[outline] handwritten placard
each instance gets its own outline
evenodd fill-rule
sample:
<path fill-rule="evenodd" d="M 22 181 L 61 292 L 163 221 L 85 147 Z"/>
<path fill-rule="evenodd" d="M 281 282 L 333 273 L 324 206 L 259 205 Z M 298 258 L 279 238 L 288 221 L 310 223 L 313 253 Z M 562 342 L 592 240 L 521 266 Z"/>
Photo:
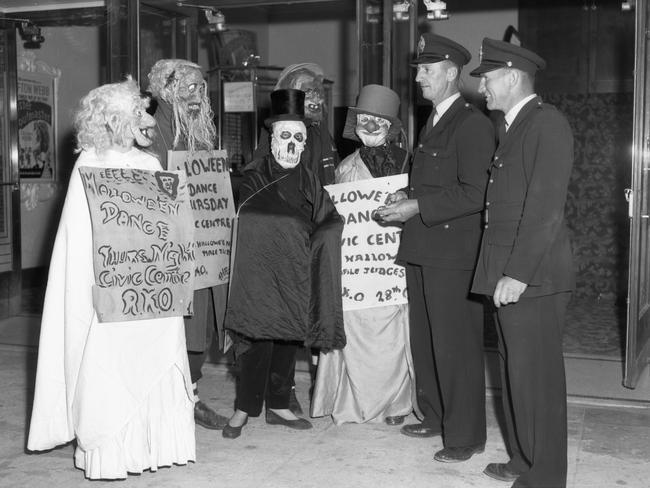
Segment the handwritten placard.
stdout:
<path fill-rule="evenodd" d="M 184 151 L 170 151 L 168 156 L 169 168 L 180 170 L 187 176 L 187 184 L 193 216 L 193 223 L 196 251 L 195 290 L 229 282 L 230 253 L 233 222 L 235 214 L 227 154 L 223 149 L 213 151 L 198 151 L 191 153 Z"/>
<path fill-rule="evenodd" d="M 352 310 L 406 303 L 407 299 L 405 275 L 404 267 L 395 263 L 401 235 L 401 226 L 380 224 L 372 219 L 372 212 L 385 203 L 387 195 L 409 184 L 407 175 L 392 176 L 331 185 L 325 187 L 339 212 L 345 221 L 342 237 L 342 286 L 343 310 Z"/>
<path fill-rule="evenodd" d="M 150 171 L 121 168 L 80 167 L 79 170 L 88 201 L 92 223 L 95 284 L 93 288 L 93 303 L 100 322 L 135 320 L 191 314 L 194 283 L 195 253 L 192 219 L 185 174 L 181 172 Z"/>
<path fill-rule="evenodd" d="M 254 90 L 252 82 L 223 82 L 224 112 L 254 112 Z"/>

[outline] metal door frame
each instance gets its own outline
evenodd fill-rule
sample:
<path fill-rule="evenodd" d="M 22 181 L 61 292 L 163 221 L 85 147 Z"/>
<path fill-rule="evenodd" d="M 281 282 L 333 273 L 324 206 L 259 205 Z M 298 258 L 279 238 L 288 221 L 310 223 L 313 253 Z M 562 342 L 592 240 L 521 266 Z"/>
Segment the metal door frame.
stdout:
<path fill-rule="evenodd" d="M 642 372 L 647 367 L 650 356 L 650 270 L 648 254 L 650 253 L 650 187 L 650 115 L 650 78 L 647 73 L 650 68 L 647 30 L 649 12 L 647 2 L 636 2 L 635 17 L 635 60 L 633 126 L 632 175 L 631 190 L 628 194 L 630 223 L 630 242 L 626 352 L 623 385 L 629 388 L 635 388 Z"/>

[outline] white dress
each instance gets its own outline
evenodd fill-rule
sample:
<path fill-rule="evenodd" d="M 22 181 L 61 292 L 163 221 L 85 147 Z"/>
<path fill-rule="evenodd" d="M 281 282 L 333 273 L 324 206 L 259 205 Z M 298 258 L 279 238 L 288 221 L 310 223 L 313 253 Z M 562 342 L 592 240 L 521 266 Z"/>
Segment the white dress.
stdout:
<path fill-rule="evenodd" d="M 336 425 L 347 423 L 381 422 L 388 416 L 408 415 L 413 410 L 414 376 L 409 339 L 408 304 L 402 304 L 343 312 L 347 345 L 343 349 L 320 354 L 314 391 L 312 398 L 311 415 L 315 417 L 330 415 Z M 371 173 L 361 159 L 357 150 L 341 162 L 336 171 L 336 184 L 372 178 Z"/>
<path fill-rule="evenodd" d="M 193 412 L 193 399 L 182 317 L 174 317 L 124 322 L 98 323 L 92 303 L 92 287 L 94 283 L 91 222 L 87 201 L 78 170 L 81 166 L 134 168 L 152 170 L 162 169 L 157 159 L 137 149 L 124 153 L 109 151 L 100 157 L 93 151 L 82 151 L 73 170 L 52 254 L 41 326 L 34 400 L 28 443 L 28 450 L 47 450 L 77 438 L 74 462 L 91 479 L 125 479 L 127 474 L 174 464 L 184 464 L 195 459 L 195 440 Z"/>

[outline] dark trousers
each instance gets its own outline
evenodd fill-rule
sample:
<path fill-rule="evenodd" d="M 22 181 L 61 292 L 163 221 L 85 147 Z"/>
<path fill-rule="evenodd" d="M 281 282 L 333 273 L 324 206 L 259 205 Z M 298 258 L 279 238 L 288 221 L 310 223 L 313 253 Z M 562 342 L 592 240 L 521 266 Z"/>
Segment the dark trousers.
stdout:
<path fill-rule="evenodd" d="M 483 322 L 484 316 L 482 302 L 469 294 L 473 271 L 434 268 L 423 266 L 407 265 L 407 274 L 410 314 L 410 340 L 415 372 L 418 405 L 424 417 L 423 424 L 436 429 L 442 429 L 445 447 L 463 447 L 485 443 L 486 437 L 484 353 L 483 344 Z"/>
<path fill-rule="evenodd" d="M 253 417 L 259 416 L 265 402 L 267 409 L 288 409 L 296 354 L 299 344 L 294 342 L 285 342 L 269 340 L 252 341 L 250 348 L 237 358 L 239 370 L 236 386 L 236 397 L 235 408 L 243 411 Z"/>
<path fill-rule="evenodd" d="M 220 325 L 222 329 L 227 297 L 227 285 L 220 285 L 214 287 L 196 290 L 193 295 L 194 316 L 184 317 L 185 329 L 190 373 L 192 382 L 196 383 L 202 376 L 202 368 L 211 346 L 216 328 Z"/>
<path fill-rule="evenodd" d="M 517 303 L 500 307 L 496 313 L 502 381 L 502 398 L 505 414 L 507 441 L 511 456 L 509 466 L 512 470 L 521 474 L 512 487 L 561 488 L 566 487 L 567 458 L 566 382 L 562 349 L 562 334 L 566 309 L 571 293 L 561 293 L 552 295 L 534 298 L 522 298 Z"/>

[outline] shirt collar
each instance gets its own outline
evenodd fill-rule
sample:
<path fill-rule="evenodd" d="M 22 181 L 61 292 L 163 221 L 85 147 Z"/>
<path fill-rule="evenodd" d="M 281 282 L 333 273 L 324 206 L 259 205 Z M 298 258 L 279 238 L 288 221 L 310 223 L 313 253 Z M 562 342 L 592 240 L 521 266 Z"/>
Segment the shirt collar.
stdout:
<path fill-rule="evenodd" d="M 460 92 L 456 92 L 456 93 L 450 96 L 435 106 L 437 116 L 439 120 L 443 115 L 458 98 L 460 98 L 461 94 Z"/>
<path fill-rule="evenodd" d="M 531 94 L 523 99 L 514 106 L 505 114 L 506 131 L 514 121 L 516 117 L 525 104 L 538 96 L 535 94 Z"/>

